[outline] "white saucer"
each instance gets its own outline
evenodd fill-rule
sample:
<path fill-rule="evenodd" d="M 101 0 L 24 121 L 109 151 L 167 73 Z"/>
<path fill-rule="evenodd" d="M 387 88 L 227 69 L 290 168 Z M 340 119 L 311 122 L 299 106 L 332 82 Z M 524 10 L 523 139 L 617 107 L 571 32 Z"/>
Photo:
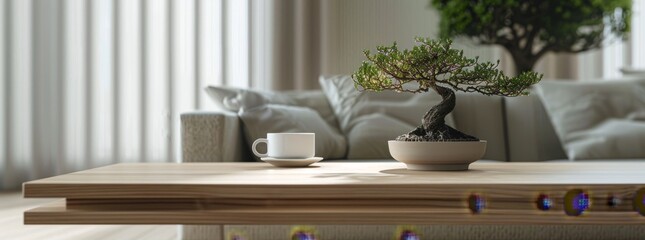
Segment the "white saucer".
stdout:
<path fill-rule="evenodd" d="M 303 159 L 288 159 L 278 158 L 264 157 L 260 159 L 277 167 L 305 167 L 322 160 L 324 158 L 320 157 L 315 157 Z"/>

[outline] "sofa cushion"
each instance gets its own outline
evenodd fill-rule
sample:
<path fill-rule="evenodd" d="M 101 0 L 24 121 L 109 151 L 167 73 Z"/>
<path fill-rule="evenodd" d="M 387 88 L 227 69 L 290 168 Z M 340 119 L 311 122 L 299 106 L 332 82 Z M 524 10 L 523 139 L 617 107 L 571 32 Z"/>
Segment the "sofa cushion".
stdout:
<path fill-rule="evenodd" d="M 486 152 L 482 159 L 506 161 L 506 155 L 503 114 L 502 105 L 503 98 L 498 96 L 487 96 L 477 93 L 469 93 L 457 92 L 456 99 L 456 105 L 452 114 L 454 118 L 456 129 L 468 134 L 487 141 Z"/>
<path fill-rule="evenodd" d="M 581 83 L 577 82 L 562 82 L 550 81 L 540 83 L 537 89 L 569 159 L 588 159 L 645 158 L 645 105 L 645 78 L 640 80 L 606 81 Z"/>
<path fill-rule="evenodd" d="M 300 132 L 311 132 L 315 133 L 316 156 L 322 157 L 326 159 L 331 159 L 344 158 L 346 153 L 347 145 L 345 138 L 338 130 L 328 125 L 320 116 L 317 112 L 309 108 L 284 105 L 269 104 L 265 104 L 251 108 L 244 108 L 240 110 L 239 115 L 243 123 L 248 146 L 252 146 L 253 141 L 259 138 L 265 138 L 267 133 Z M 259 145 L 257 149 L 261 152 L 266 152 L 266 145 Z"/>
<path fill-rule="evenodd" d="M 206 92 L 220 110 L 237 112 L 243 109 L 253 108 L 259 106 L 267 104 L 277 104 L 293 106 L 307 107 L 317 112 L 331 127 L 336 128 L 338 127 L 336 118 L 329 104 L 325 95 L 320 91 L 293 91 L 275 92 L 215 86 L 207 86 Z"/>
<path fill-rule="evenodd" d="M 540 99 L 534 88 L 528 96 L 509 97 L 505 98 L 508 139 L 509 161 L 518 162 L 527 162 L 544 161 L 560 159 L 568 159 L 552 124 Z"/>
<path fill-rule="evenodd" d="M 399 135 L 409 132 L 419 125 L 425 112 L 442 100 L 440 96 L 433 92 L 421 94 L 401 93 L 388 91 L 382 92 L 361 92 L 356 89 L 350 76 L 339 75 L 335 76 L 320 76 L 320 84 L 338 120 L 341 131 L 347 138 L 349 146 L 347 157 L 349 159 L 391 158 L 386 141 L 395 139 Z M 452 116 L 448 115 L 445 121 L 450 125 L 454 126 Z"/>

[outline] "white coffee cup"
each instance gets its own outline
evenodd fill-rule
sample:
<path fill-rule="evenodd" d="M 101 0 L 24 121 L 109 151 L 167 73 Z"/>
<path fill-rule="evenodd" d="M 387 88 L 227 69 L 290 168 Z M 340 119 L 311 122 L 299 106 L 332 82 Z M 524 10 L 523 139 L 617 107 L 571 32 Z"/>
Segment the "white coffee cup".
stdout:
<path fill-rule="evenodd" d="M 255 155 L 259 157 L 302 159 L 311 158 L 315 156 L 315 133 L 268 133 L 266 138 L 260 138 L 254 141 L 252 145 L 252 150 Z M 256 146 L 260 143 L 267 143 L 267 153 L 260 153 L 256 150 Z"/>

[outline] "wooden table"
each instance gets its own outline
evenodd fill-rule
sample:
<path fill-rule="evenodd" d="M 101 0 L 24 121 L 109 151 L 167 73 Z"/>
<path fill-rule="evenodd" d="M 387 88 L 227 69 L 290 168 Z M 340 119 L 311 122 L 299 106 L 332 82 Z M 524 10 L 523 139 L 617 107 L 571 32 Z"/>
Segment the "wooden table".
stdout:
<path fill-rule="evenodd" d="M 645 192 L 645 162 L 509 163 L 473 163 L 470 171 L 456 172 L 426 172 L 405 170 L 402 163 L 323 163 L 306 168 L 277 168 L 265 163 L 138 163 L 118 164 L 24 183 L 24 198 L 65 198 L 57 202 L 26 211 L 24 217 L 26 224 L 438 224 L 645 224 L 645 217 L 634 211 L 633 201 Z M 564 195 L 571 190 L 581 190 L 591 198 L 590 208 L 577 217 L 564 214 Z M 537 208 L 536 199 L 542 194 L 549 195 L 553 204 L 550 210 L 544 211 Z M 486 206 L 478 214 L 471 211 L 468 199 L 474 195 L 478 196 Z M 613 208 L 607 204 L 609 195 L 621 201 Z"/>

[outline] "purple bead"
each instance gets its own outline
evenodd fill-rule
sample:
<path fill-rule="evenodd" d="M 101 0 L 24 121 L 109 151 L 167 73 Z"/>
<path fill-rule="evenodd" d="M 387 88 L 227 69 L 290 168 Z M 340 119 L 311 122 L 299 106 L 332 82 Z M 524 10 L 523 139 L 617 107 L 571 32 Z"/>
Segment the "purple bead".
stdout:
<path fill-rule="evenodd" d="M 421 239 L 417 236 L 417 234 L 411 231 L 407 230 L 400 235 L 399 240 L 417 240 Z"/>
<path fill-rule="evenodd" d="M 564 197 L 564 209 L 566 214 L 570 216 L 578 216 L 580 215 L 590 208 L 591 204 L 591 200 L 588 194 L 584 191 L 580 189 L 574 189 L 567 192 Z"/>
<path fill-rule="evenodd" d="M 315 236 L 311 233 L 303 232 L 297 232 L 292 235 L 292 240 L 316 240 Z"/>
<path fill-rule="evenodd" d="M 574 205 L 573 203 L 574 209 L 575 209 L 581 212 L 582 212 L 588 209 L 590 204 L 589 198 L 588 194 L 587 194 L 583 192 L 583 193 L 578 194 L 574 199 Z"/>
<path fill-rule="evenodd" d="M 484 198 L 476 194 L 471 194 L 468 200 L 469 205 L 469 209 L 470 209 L 472 213 L 481 213 L 481 212 L 485 207 L 485 202 Z"/>
<path fill-rule="evenodd" d="M 549 210 L 552 206 L 552 201 L 547 194 L 540 194 L 538 197 L 536 202 L 537 204 L 538 209 L 545 211 Z"/>

